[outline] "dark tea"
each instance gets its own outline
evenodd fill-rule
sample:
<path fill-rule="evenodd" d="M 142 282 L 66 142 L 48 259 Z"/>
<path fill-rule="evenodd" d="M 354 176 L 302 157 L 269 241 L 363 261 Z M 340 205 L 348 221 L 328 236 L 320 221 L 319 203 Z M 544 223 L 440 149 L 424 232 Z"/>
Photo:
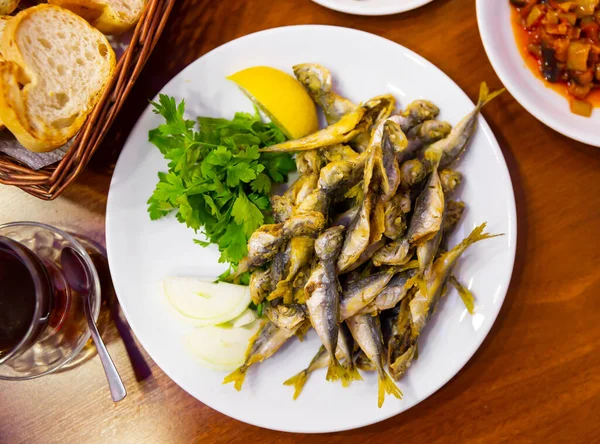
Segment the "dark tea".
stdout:
<path fill-rule="evenodd" d="M 25 337 L 34 319 L 36 304 L 36 290 L 34 280 L 29 270 L 18 254 L 8 247 L 0 243 L 0 358 L 15 348 Z"/>

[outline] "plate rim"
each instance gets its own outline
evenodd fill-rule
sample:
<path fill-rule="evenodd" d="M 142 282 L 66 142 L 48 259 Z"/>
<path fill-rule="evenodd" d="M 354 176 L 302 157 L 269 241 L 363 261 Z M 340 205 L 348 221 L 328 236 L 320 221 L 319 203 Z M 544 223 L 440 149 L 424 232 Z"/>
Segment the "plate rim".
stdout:
<path fill-rule="evenodd" d="M 498 77 L 517 102 L 530 114 L 545 125 L 562 135 L 571 139 L 591 146 L 600 147 L 600 136 L 595 139 L 593 135 L 587 132 L 582 135 L 575 129 L 546 113 L 542 105 L 539 105 L 529 99 L 526 94 L 521 93 L 522 88 L 517 82 L 513 82 L 509 77 L 507 64 L 503 63 L 500 55 L 495 48 L 493 34 L 485 28 L 487 27 L 485 14 L 492 2 L 484 0 L 476 0 L 476 10 L 477 22 L 479 33 L 484 49 L 489 61 Z M 568 103 L 565 103 L 565 112 L 570 112 L 568 108 Z M 554 90 L 551 94 L 558 94 Z M 535 78 L 541 82 L 545 81 Z M 510 22 L 508 26 L 513 26 Z M 534 75 L 530 71 L 530 75 Z M 600 112 L 600 107 L 597 112 Z"/>
<path fill-rule="evenodd" d="M 509 242 L 510 248 L 508 252 L 511 264 L 506 283 L 506 290 L 499 299 L 498 309 L 490 318 L 489 327 L 483 330 L 470 356 L 462 363 L 458 369 L 440 384 L 430 389 L 428 394 L 411 406 L 400 411 L 395 411 L 378 418 L 347 426 L 320 430 L 314 429 L 308 430 L 297 428 L 282 428 L 258 421 L 250 421 L 235 414 L 225 413 L 215 407 L 209 402 L 199 399 L 192 393 L 192 389 L 187 383 L 176 380 L 159 362 L 148 350 L 145 339 L 139 334 L 133 324 L 129 323 L 130 327 L 141 345 L 156 364 L 174 383 L 199 402 L 224 415 L 247 424 L 275 431 L 310 434 L 339 432 L 357 429 L 382 422 L 398 415 L 416 406 L 434 394 L 453 379 L 475 355 L 491 331 L 502 308 L 511 283 L 515 262 L 518 231 L 515 193 L 509 169 L 499 144 L 491 128 L 484 117 L 480 114 L 478 123 L 495 149 L 498 160 L 504 166 L 508 179 L 508 189 L 512 198 L 507 219 Z M 386 38 L 361 30 L 339 26 L 311 24 L 312 25 L 295 25 L 272 28 L 245 35 L 225 43 L 200 56 L 171 78 L 160 90 L 156 97 L 179 76 L 184 74 L 193 65 L 203 58 L 218 52 L 240 40 L 260 34 L 274 34 L 293 29 L 305 28 L 307 32 L 316 28 L 332 30 L 336 32 L 361 34 L 365 37 L 378 40 L 387 45 L 392 44 L 418 62 L 432 69 L 452 82 L 465 97 L 472 103 L 471 99 L 456 82 L 433 63 L 411 50 L 400 44 Z M 122 157 L 122 153 L 130 143 L 134 144 L 131 138 L 138 126 L 142 124 L 142 118 L 148 111 L 151 105 L 149 103 L 139 117 L 128 136 L 115 167 L 108 192 L 105 224 L 107 255 L 111 277 L 113 273 L 113 267 L 111 258 L 114 251 L 110 233 L 115 222 L 111 209 L 112 196 L 114 196 L 113 185 Z M 122 302 L 117 288 L 118 284 L 114 282 L 115 290 L 125 317 L 129 320 L 128 311 Z"/>
<path fill-rule="evenodd" d="M 365 16 L 381 16 L 397 14 L 414 10 L 434 1 L 435 0 L 412 0 L 408 6 L 371 7 L 363 5 L 359 3 L 355 6 L 340 6 L 336 3 L 329 0 L 312 0 L 313 2 L 318 4 L 323 7 L 340 12 L 354 15 Z"/>

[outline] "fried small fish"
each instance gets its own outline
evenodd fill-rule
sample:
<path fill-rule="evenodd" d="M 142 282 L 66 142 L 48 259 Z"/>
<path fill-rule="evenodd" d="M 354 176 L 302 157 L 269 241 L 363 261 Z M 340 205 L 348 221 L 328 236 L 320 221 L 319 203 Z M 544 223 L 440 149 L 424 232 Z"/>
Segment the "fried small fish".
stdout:
<path fill-rule="evenodd" d="M 367 159 L 367 154 L 366 152 L 350 160 L 341 160 L 331 162 L 321 169 L 318 183 L 318 187 L 325 192 L 326 196 L 330 197 L 335 193 L 343 193 L 361 180 L 362 171 Z"/>
<path fill-rule="evenodd" d="M 270 199 L 274 219 L 276 223 L 283 223 L 291 217 L 293 210 L 294 205 L 292 201 L 289 196 L 283 195 L 272 195 Z"/>
<path fill-rule="evenodd" d="M 417 271 L 414 267 L 396 274 L 371 302 L 358 313 L 364 314 L 371 313 L 378 313 L 389 309 L 393 309 L 401 300 L 402 302 L 413 286 L 411 280 L 415 276 Z"/>
<path fill-rule="evenodd" d="M 372 258 L 373 263 L 375 266 L 390 265 L 402 265 L 408 262 L 411 257 L 411 244 L 407 237 L 402 237 L 384 246 L 375 253 Z"/>
<path fill-rule="evenodd" d="M 358 260 L 369 244 L 370 236 L 372 199 L 370 195 L 366 195 L 363 200 L 357 216 L 347 231 L 341 253 L 338 258 L 337 265 L 338 274 L 349 270 L 354 263 Z"/>
<path fill-rule="evenodd" d="M 282 297 L 284 304 L 291 304 L 293 299 L 293 281 L 301 268 L 309 263 L 314 253 L 314 239 L 308 236 L 299 236 L 292 238 L 289 242 L 290 250 L 288 264 L 288 270 L 284 279 L 279 279 L 276 283 L 276 287 L 268 297 L 268 300 L 274 300 Z"/>
<path fill-rule="evenodd" d="M 441 228 L 445 200 L 437 168 L 434 168 L 425 187 L 417 199 L 407 234 L 408 239 L 412 245 L 431 239 Z"/>
<path fill-rule="evenodd" d="M 391 336 L 388 342 L 388 359 L 390 375 L 396 380 L 399 380 L 410 366 L 416 354 L 417 348 L 417 340 L 411 337 L 410 322 L 410 315 L 409 304 L 410 298 L 405 298 L 395 310 L 395 314 L 392 320 L 392 329 Z"/>
<path fill-rule="evenodd" d="M 397 124 L 391 120 L 386 120 L 384 123 L 381 147 L 382 151 L 381 162 L 381 172 L 382 176 L 381 185 L 382 188 L 381 193 L 383 197 L 381 200 L 385 202 L 390 200 L 396 193 L 401 181 L 401 173 L 397 155 L 402 153 L 408 148 L 408 141 L 405 135 Z"/>
<path fill-rule="evenodd" d="M 271 262 L 269 267 L 271 280 L 271 291 L 273 290 L 276 283 L 283 279 L 291 253 L 291 249 L 290 242 L 286 241 L 281 249 L 277 253 L 273 258 Z"/>
<path fill-rule="evenodd" d="M 403 112 L 396 116 L 392 116 L 395 122 L 400 125 L 402 131 L 406 134 L 414 127 L 428 120 L 434 119 L 439 113 L 439 108 L 431 102 L 426 100 L 415 100 L 409 104 Z"/>
<path fill-rule="evenodd" d="M 460 181 L 462 176 L 457 172 L 450 170 L 443 170 L 446 183 L 446 188 L 440 172 L 440 180 L 444 194 L 444 210 L 442 214 L 442 218 L 441 229 L 438 230 L 433 237 L 417 245 L 417 255 L 419 263 L 419 268 L 422 273 L 427 268 L 437 254 L 445 233 L 447 232 L 444 228 L 450 223 L 453 227 L 463 211 L 459 210 L 461 214 L 456 215 L 457 205 L 453 205 L 450 209 L 445 201 L 448 194 L 452 193 Z M 449 217 L 453 219 L 447 223 Z"/>
<path fill-rule="evenodd" d="M 252 270 L 265 264 L 275 256 L 286 240 L 284 233 L 284 225 L 280 223 L 276 224 L 265 224 L 259 227 L 251 236 L 248 242 L 248 255 L 242 260 L 238 266 L 237 274 Z"/>
<path fill-rule="evenodd" d="M 330 71 L 326 68 L 320 65 L 312 63 L 304 63 L 293 66 L 294 73 L 299 82 L 305 87 L 312 98 L 323 110 L 328 124 L 332 124 L 337 122 L 345 115 L 354 110 L 357 106 L 353 103 L 335 93 L 332 89 L 332 80 Z"/>
<path fill-rule="evenodd" d="M 432 238 L 418 244 L 416 248 L 417 256 L 419 264 L 419 269 L 422 273 L 432 261 L 437 253 L 441 243 L 443 235 L 443 229 L 439 229 Z M 444 212 L 442 219 L 442 226 L 446 216 Z"/>
<path fill-rule="evenodd" d="M 295 211 L 290 218 L 283 225 L 282 235 L 284 239 L 300 236 L 312 236 L 316 237 L 323 229 L 326 223 L 325 215 L 320 211 L 315 211 L 297 212 Z"/>
<path fill-rule="evenodd" d="M 401 181 L 401 173 L 397 155 L 404 151 L 408 144 L 406 137 L 397 124 L 388 119 L 383 124 L 383 130 L 382 139 L 380 147 L 381 151 L 381 155 L 375 157 L 378 162 L 378 167 L 375 172 L 376 180 L 376 184 L 373 188 L 376 195 L 371 217 L 371 226 L 369 244 L 372 246 L 380 241 L 386 229 L 386 204 L 395 196 Z M 373 251 L 373 247 L 369 250 Z"/>
<path fill-rule="evenodd" d="M 280 349 L 294 334 L 295 330 L 290 330 L 279 328 L 268 320 L 264 320 L 256 334 L 250 340 L 244 364 L 224 378 L 223 384 L 234 383 L 235 390 L 240 391 L 244 382 L 247 370 L 253 365 L 261 362 L 270 357 Z"/>
<path fill-rule="evenodd" d="M 369 315 L 356 315 L 346 320 L 346 322 L 354 339 L 359 346 L 368 358 L 372 361 L 376 368 L 379 376 L 378 387 L 378 408 L 382 407 L 386 393 L 394 396 L 400 400 L 402 397 L 402 393 L 385 371 L 384 366 L 384 347 L 379 318 Z"/>
<path fill-rule="evenodd" d="M 358 260 L 369 244 L 379 240 L 371 234 L 372 225 L 372 212 L 375 202 L 373 201 L 376 196 L 372 188 L 371 182 L 374 177 L 380 183 L 382 178 L 375 173 L 376 167 L 379 171 L 383 171 L 383 160 L 382 143 L 384 135 L 386 121 L 382 121 L 377 127 L 374 132 L 366 152 L 366 159 L 363 171 L 363 197 L 358 215 L 347 231 L 342 250 L 339 256 L 337 264 L 338 273 L 343 273 L 350 270 L 352 265 Z M 381 226 L 378 231 L 384 232 L 383 209 L 381 209 L 382 214 L 377 220 Z"/>
<path fill-rule="evenodd" d="M 415 158 L 406 161 L 402 163 L 400 167 L 401 171 L 401 188 L 405 190 L 409 190 L 415 185 L 422 182 L 426 178 L 427 174 L 427 170 L 425 166 L 421 160 Z"/>
<path fill-rule="evenodd" d="M 446 168 L 440 171 L 439 172 L 440 179 L 443 191 L 446 196 L 451 195 L 458 187 L 462 181 L 462 174 L 458 171 Z"/>
<path fill-rule="evenodd" d="M 315 150 L 302 152 L 297 154 L 296 159 L 297 168 L 300 173 L 300 177 L 289 187 L 284 194 L 291 204 L 292 208 L 298 205 L 305 200 L 310 193 L 317 188 L 319 174 L 323 161 L 321 154 Z"/>
<path fill-rule="evenodd" d="M 346 143 L 353 139 L 358 134 L 365 130 L 357 127 L 362 120 L 367 110 L 364 106 L 357 108 L 345 115 L 338 121 L 321 130 L 301 138 L 284 142 L 261 149 L 262 152 L 291 152 L 317 149 L 340 143 Z"/>
<path fill-rule="evenodd" d="M 272 284 L 270 268 L 266 270 L 256 270 L 251 274 L 249 283 L 249 287 L 251 296 L 253 303 L 257 305 L 261 303 L 267 296 L 271 290 L 271 282 Z"/>
<path fill-rule="evenodd" d="M 418 141 L 422 144 L 421 146 L 432 144 L 446 137 L 451 131 L 452 127 L 448 122 L 436 120 L 427 120 L 409 129 L 407 136 L 410 141 Z"/>
<path fill-rule="evenodd" d="M 395 101 L 394 97 L 390 95 L 383 95 L 371 99 L 362 106 L 356 108 L 344 115 L 336 122 L 321 130 L 301 138 L 284 142 L 260 149 L 263 152 L 289 152 L 311 150 L 327 147 L 336 144 L 343 144 L 348 142 L 355 138 L 360 133 L 368 132 L 371 125 L 387 113 L 394 107 Z"/>
<path fill-rule="evenodd" d="M 286 305 L 279 303 L 273 302 L 266 304 L 264 311 L 270 321 L 279 328 L 290 330 L 294 330 L 307 319 L 306 308 L 299 304 L 292 304 Z"/>
<path fill-rule="evenodd" d="M 466 148 L 477 126 L 478 116 L 482 107 L 488 103 L 504 91 L 504 89 L 496 91 L 490 93 L 489 89 L 486 83 L 482 82 L 480 87 L 479 98 L 476 107 L 455 126 L 447 137 L 429 146 L 423 153 L 425 158 L 433 155 L 437 157 L 441 153 L 441 159 L 438 166 L 442 169 L 446 168 L 459 158 Z"/>
<path fill-rule="evenodd" d="M 413 338 L 419 337 L 418 336 L 433 313 L 441 296 L 452 269 L 456 262 L 465 250 L 471 245 L 479 241 L 491 238 L 496 236 L 484 232 L 486 224 L 484 223 L 477 227 L 459 244 L 449 251 L 443 254 L 435 260 L 430 268 L 425 274 L 422 279 L 425 285 L 419 285 L 418 290 L 410 303 L 410 309 L 412 320 L 411 329 Z"/>
<path fill-rule="evenodd" d="M 407 226 L 406 215 L 402 205 L 404 197 L 402 194 L 396 194 L 390 201 L 385 203 L 384 210 L 384 235 L 388 238 L 394 240 L 401 237 L 406 232 Z"/>
<path fill-rule="evenodd" d="M 342 289 L 342 295 L 340 305 L 340 311 L 341 321 L 350 318 L 372 302 L 377 296 L 386 286 L 397 272 L 399 271 L 399 267 L 387 267 L 386 269 L 369 275 L 365 277 L 346 284 Z"/>
<path fill-rule="evenodd" d="M 340 364 L 335 355 L 339 335 L 340 313 L 340 303 L 339 284 L 335 269 L 335 261 L 341 249 L 343 238 L 343 227 L 332 227 L 322 233 L 315 242 L 315 252 L 319 260 L 310 277 L 305 287 L 307 299 L 306 303 L 309 312 L 312 325 L 329 353 L 330 359 L 327 375 L 327 380 L 337 380 L 346 376 L 346 371 Z"/>

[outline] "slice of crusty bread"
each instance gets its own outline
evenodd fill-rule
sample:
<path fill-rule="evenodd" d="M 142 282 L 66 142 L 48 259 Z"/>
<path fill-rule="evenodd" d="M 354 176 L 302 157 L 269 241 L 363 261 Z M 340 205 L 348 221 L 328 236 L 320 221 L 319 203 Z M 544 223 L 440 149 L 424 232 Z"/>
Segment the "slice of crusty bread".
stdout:
<path fill-rule="evenodd" d="M 0 15 L 6 15 L 10 14 L 16 9 L 19 4 L 19 0 L 0 0 Z"/>
<path fill-rule="evenodd" d="M 49 151 L 63 145 L 76 134 L 99 99 L 113 73 L 115 66 L 115 55 L 105 36 L 80 17 L 65 9 L 55 6 L 43 4 L 24 10 L 9 20 L 0 41 L 0 50 L 5 60 L 0 63 L 0 118 L 22 145 L 33 151 Z"/>
<path fill-rule="evenodd" d="M 143 11 L 145 0 L 47 0 L 52 4 L 66 8 L 83 17 L 99 30 L 107 35 L 120 34 L 132 28 L 138 21 Z"/>

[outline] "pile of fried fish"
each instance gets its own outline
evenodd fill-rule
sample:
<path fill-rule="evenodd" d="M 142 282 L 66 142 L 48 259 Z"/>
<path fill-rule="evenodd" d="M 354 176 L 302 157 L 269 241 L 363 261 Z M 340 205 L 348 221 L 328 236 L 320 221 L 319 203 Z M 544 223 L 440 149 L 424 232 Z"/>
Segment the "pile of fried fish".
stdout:
<path fill-rule="evenodd" d="M 308 136 L 269 147 L 262 151 L 295 152 L 300 176 L 283 195 L 271 198 L 276 223 L 261 225 L 248 242 L 249 255 L 239 264 L 237 274 L 252 271 L 249 285 L 254 304 L 263 304 L 266 318 L 248 348 L 245 364 L 226 377 L 224 383 L 234 382 L 236 390 L 241 389 L 248 368 L 270 357 L 294 336 L 301 338 L 312 326 L 323 343 L 308 367 L 284 383 L 295 387 L 294 400 L 298 396 L 310 374 L 316 369 L 327 367 L 326 380 L 339 380 L 346 387 L 352 380 L 362 380 L 358 370 L 378 372 L 378 406 L 382 406 L 386 393 L 401 399 L 402 394 L 392 379 L 399 380 L 417 357 L 418 339 L 450 281 L 472 310 L 472 296 L 452 275 L 453 267 L 463 252 L 473 243 L 493 236 L 484 233 L 485 223 L 477 227 L 458 245 L 446 251 L 446 238 L 463 214 L 464 203 L 451 199 L 463 176 L 452 167 L 467 147 L 475 131 L 480 109 L 502 91 L 490 93 L 485 83 L 481 85 L 479 100 L 475 108 L 453 128 L 446 122 L 435 120 L 440 110 L 427 100 L 414 101 L 394 116 L 395 100 L 391 95 L 378 96 L 359 106 L 333 92 L 330 72 L 318 64 L 302 64 L 294 67 L 294 73 L 324 113 L 329 126 Z"/>

